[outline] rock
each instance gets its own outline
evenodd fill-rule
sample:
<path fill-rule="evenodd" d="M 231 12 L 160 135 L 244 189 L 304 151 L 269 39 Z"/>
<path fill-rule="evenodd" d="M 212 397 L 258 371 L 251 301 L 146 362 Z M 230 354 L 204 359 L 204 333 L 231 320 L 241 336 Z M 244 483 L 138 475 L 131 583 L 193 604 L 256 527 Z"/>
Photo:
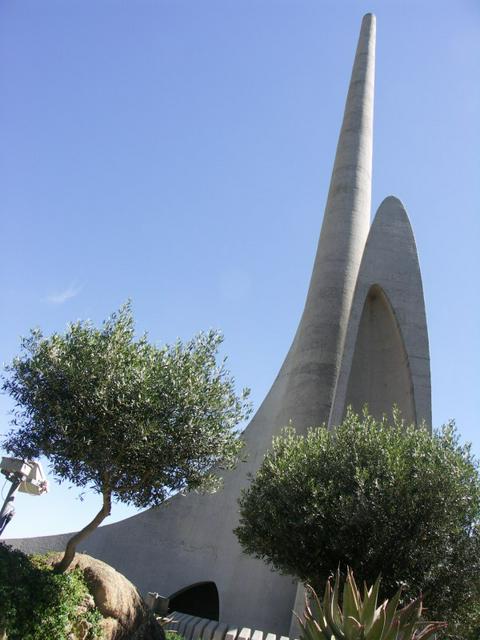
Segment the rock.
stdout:
<path fill-rule="evenodd" d="M 89 593 L 77 607 L 77 612 L 79 616 L 78 620 L 74 624 L 72 631 L 69 635 L 69 640 L 85 640 L 88 636 L 92 625 L 93 624 L 86 619 L 80 617 L 82 615 L 95 609 L 95 604 L 94 599 Z"/>
<path fill-rule="evenodd" d="M 104 638 L 113 640 L 118 638 L 129 637 L 121 634 L 125 631 L 123 631 L 122 627 L 119 622 L 119 621 L 111 617 L 105 618 L 101 623 L 102 630 Z"/>
<path fill-rule="evenodd" d="M 96 606 L 104 618 L 101 624 L 105 640 L 165 640 L 165 635 L 163 629 L 143 600 L 134 585 L 121 574 L 108 564 L 84 554 L 77 553 L 68 571 L 78 568 L 82 571 Z M 58 562 L 62 554 L 53 554 L 48 558 L 53 565 Z"/>

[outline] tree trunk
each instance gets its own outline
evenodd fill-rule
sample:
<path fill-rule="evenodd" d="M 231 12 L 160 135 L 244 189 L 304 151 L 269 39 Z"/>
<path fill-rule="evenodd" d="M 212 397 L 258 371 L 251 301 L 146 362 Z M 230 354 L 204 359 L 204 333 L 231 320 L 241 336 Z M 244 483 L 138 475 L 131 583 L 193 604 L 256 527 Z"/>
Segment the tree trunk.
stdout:
<path fill-rule="evenodd" d="M 64 573 L 68 568 L 74 559 L 77 547 L 80 542 L 94 531 L 111 512 L 111 490 L 108 488 L 104 488 L 103 493 L 103 505 L 101 509 L 90 523 L 70 538 L 67 544 L 63 557 L 55 566 L 55 573 Z"/>

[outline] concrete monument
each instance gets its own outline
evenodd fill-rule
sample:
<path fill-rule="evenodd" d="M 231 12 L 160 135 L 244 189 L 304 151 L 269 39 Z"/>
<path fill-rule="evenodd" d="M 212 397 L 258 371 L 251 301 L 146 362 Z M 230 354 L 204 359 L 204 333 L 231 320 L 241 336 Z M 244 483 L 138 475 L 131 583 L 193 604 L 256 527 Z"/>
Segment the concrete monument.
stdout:
<path fill-rule="evenodd" d="M 172 598 L 173 609 L 284 635 L 288 635 L 297 587 L 291 578 L 272 572 L 266 565 L 243 554 L 233 532 L 237 522 L 237 498 L 248 482 L 247 474 L 256 472 L 273 438 L 290 420 L 298 431 L 327 422 L 332 427 L 340 422 L 349 403 L 359 410 L 366 402 L 375 416 L 390 412 L 395 402 L 407 420 L 431 422 L 429 349 L 421 278 L 413 234 L 403 204 L 392 195 L 384 200 L 370 226 L 375 47 L 375 17 L 369 13 L 363 18 L 316 257 L 305 306 L 294 340 L 274 384 L 244 433 L 247 461 L 224 475 L 224 489 L 213 495 L 176 495 L 164 505 L 98 530 L 85 543 L 86 552 L 115 566 L 144 592 L 155 591 Z M 64 548 L 68 535 L 11 541 L 29 552 Z"/>

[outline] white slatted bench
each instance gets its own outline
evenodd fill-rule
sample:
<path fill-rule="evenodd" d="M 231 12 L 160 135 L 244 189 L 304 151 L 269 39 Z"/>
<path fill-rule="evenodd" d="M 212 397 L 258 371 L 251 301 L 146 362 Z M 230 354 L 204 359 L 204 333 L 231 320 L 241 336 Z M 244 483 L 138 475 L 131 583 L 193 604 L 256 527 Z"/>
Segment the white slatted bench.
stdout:
<path fill-rule="evenodd" d="M 168 615 L 169 621 L 165 627 L 166 630 L 176 631 L 180 635 L 186 640 L 291 640 L 287 637 L 252 629 L 198 617 L 179 612 L 174 612 Z"/>

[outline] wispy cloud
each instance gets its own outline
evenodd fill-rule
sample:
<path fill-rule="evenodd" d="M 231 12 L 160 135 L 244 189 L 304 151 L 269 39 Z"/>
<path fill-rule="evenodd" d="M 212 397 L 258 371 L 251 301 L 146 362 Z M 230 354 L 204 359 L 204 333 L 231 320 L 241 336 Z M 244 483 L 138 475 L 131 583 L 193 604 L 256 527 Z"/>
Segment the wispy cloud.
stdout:
<path fill-rule="evenodd" d="M 75 283 L 71 283 L 67 288 L 59 292 L 52 293 L 46 297 L 47 301 L 53 304 L 62 304 L 71 299 L 77 296 L 81 291 L 82 287 Z"/>

